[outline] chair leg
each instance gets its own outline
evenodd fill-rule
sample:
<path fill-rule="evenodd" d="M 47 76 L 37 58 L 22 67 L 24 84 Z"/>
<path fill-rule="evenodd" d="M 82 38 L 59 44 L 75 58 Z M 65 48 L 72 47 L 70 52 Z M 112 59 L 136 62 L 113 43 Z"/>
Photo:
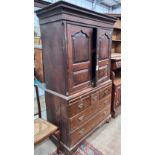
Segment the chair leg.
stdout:
<path fill-rule="evenodd" d="M 57 137 L 57 154 L 59 155 L 60 149 L 60 130 L 58 130 L 55 132 L 55 136 Z"/>

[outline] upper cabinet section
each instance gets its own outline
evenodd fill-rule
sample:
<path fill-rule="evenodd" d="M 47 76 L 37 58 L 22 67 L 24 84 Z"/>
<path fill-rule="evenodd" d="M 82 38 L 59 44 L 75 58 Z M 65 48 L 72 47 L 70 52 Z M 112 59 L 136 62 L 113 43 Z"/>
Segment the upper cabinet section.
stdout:
<path fill-rule="evenodd" d="M 116 19 L 116 18 L 105 15 L 89 10 L 74 5 L 63 1 L 59 1 L 40 10 L 36 12 L 39 19 L 42 41 L 45 78 L 46 88 L 54 92 L 67 96 L 84 91 L 86 89 L 90 89 L 109 79 L 109 73 L 110 65 L 109 61 L 110 57 L 111 39 L 111 33 L 113 29 L 113 25 Z"/>

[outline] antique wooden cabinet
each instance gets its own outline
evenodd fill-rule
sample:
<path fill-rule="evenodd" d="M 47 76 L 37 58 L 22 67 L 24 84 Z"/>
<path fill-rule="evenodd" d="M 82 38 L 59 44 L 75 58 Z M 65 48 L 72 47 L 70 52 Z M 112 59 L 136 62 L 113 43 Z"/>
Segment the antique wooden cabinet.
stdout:
<path fill-rule="evenodd" d="M 112 17 L 98 13 L 61 1 L 37 11 L 37 15 L 40 19 L 41 35 L 42 39 L 44 71 L 46 87 L 46 97 L 45 95 L 47 110 L 47 119 L 51 122 L 59 126 L 61 130 L 61 148 L 65 150 L 65 154 L 73 154 L 79 144 L 91 133 L 99 126 L 107 121 L 111 116 L 110 112 L 111 108 L 111 99 L 112 83 L 110 79 L 110 72 L 111 40 L 111 34 L 113 29 L 113 25 L 116 19 Z"/>

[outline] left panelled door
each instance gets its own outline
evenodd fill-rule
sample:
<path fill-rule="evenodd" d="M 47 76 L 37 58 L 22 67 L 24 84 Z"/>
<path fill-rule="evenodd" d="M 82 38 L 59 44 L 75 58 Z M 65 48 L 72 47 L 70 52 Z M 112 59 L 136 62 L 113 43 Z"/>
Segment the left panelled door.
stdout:
<path fill-rule="evenodd" d="M 87 88 L 91 86 L 91 82 L 92 78 L 91 79 L 92 67 L 92 43 L 92 35 L 93 29 L 91 28 L 80 26 L 69 24 L 67 24 L 67 43 L 68 67 L 68 86 L 69 94 Z"/>

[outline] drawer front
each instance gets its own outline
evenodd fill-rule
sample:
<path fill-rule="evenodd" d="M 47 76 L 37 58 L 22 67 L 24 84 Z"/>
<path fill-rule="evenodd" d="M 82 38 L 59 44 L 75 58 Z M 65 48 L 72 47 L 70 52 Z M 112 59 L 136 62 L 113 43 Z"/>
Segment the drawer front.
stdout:
<path fill-rule="evenodd" d="M 99 101 L 97 105 L 97 109 L 99 109 L 109 106 L 111 106 L 111 94 L 108 95 L 100 100 Z"/>
<path fill-rule="evenodd" d="M 110 114 L 110 106 L 107 106 L 107 107 L 94 117 L 92 118 L 80 128 L 71 134 L 70 139 L 71 137 L 71 145 L 74 145 L 75 144 L 83 137 L 94 128 L 103 120 Z"/>
<path fill-rule="evenodd" d="M 99 113 L 94 119 L 92 122 L 92 128 L 96 127 L 99 123 L 105 119 L 108 115 L 110 115 L 111 110 L 109 109 L 112 107 L 108 106 L 104 108 L 105 109 L 100 112 Z"/>
<path fill-rule="evenodd" d="M 99 92 L 99 98 L 100 100 L 107 96 L 107 95 L 111 94 L 112 88 L 111 86 L 108 87 L 104 89 L 101 89 Z"/>
<path fill-rule="evenodd" d="M 68 108 L 68 113 L 69 117 L 73 117 L 74 116 L 80 112 L 84 110 L 91 105 L 91 98 L 89 94 L 88 96 L 82 97 L 76 100 L 72 101 L 70 101 L 70 105 L 71 104 Z"/>
<path fill-rule="evenodd" d="M 89 107 L 75 116 L 69 119 L 70 129 L 71 131 L 77 128 L 83 124 L 94 115 L 100 111 L 108 106 L 110 107 L 111 105 L 111 94 L 107 96 L 101 100 L 97 101 L 96 104 L 93 104 Z"/>
<path fill-rule="evenodd" d="M 92 106 L 89 107 L 75 116 L 69 119 L 70 129 L 71 130 L 73 130 L 77 128 L 81 125 L 87 120 L 91 117 L 92 113 Z"/>

